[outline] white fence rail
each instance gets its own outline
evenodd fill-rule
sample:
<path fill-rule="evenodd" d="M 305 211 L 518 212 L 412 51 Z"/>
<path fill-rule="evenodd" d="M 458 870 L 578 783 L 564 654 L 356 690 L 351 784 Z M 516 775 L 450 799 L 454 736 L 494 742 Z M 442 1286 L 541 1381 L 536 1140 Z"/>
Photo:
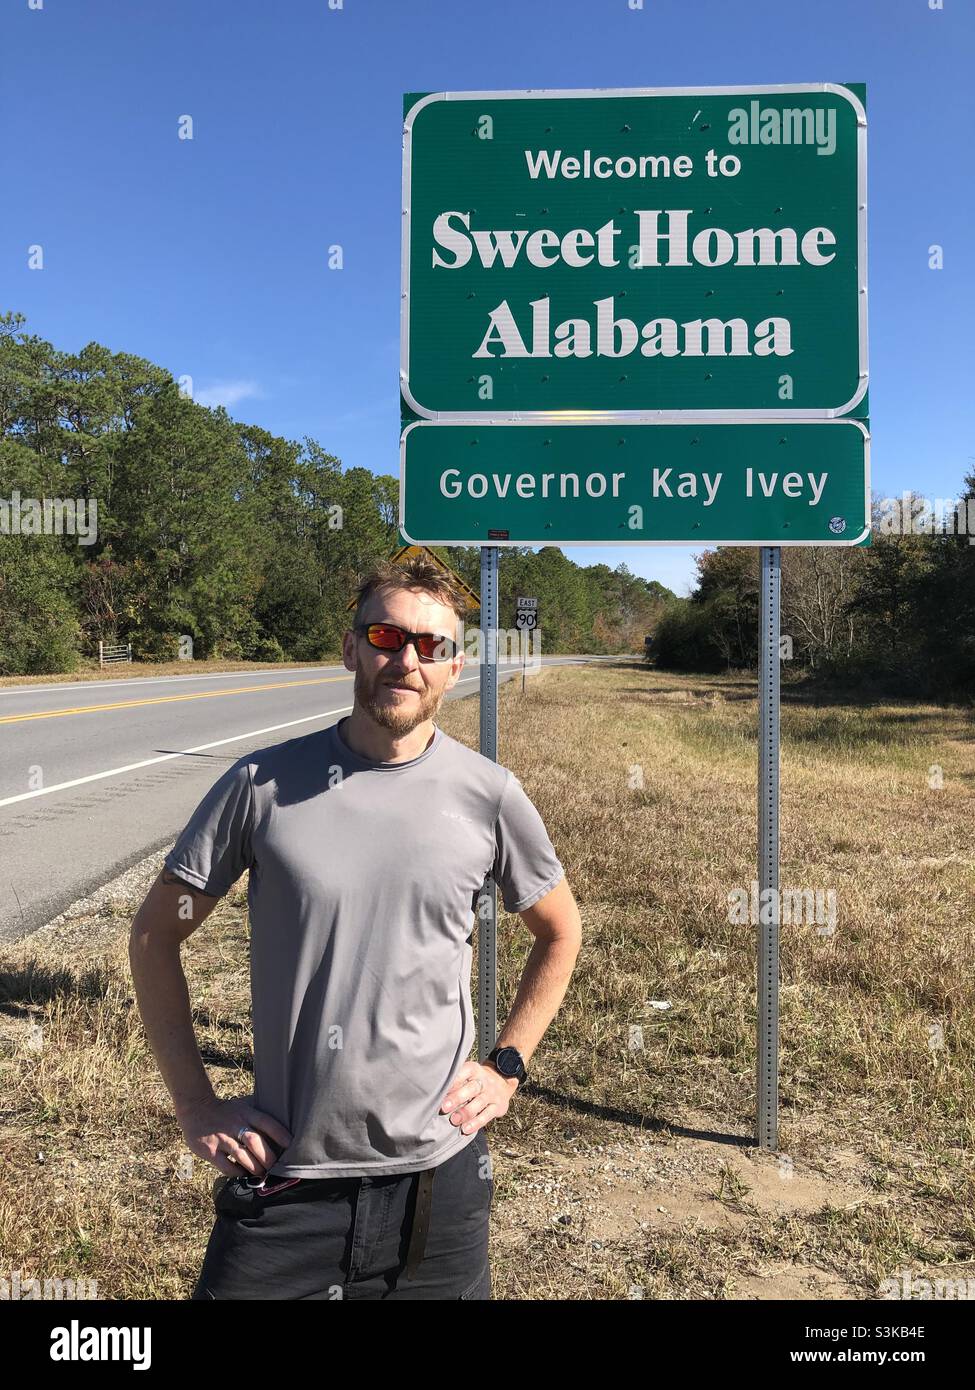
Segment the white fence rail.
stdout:
<path fill-rule="evenodd" d="M 132 658 L 131 643 L 125 644 L 106 644 L 99 640 L 99 662 L 101 667 L 122 662 L 131 662 Z"/>

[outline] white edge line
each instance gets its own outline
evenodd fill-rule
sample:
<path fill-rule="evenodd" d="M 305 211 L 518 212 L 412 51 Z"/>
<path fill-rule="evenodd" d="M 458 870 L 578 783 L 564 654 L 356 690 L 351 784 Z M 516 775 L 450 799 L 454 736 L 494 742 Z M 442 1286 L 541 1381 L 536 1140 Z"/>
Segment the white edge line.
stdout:
<path fill-rule="evenodd" d="M 99 772 L 0 800 L 0 808 L 9 805 L 76 786 L 115 776 L 156 764 L 250 738 L 326 717 L 331 714 L 340 714 L 352 709 L 349 705 L 336 710 L 326 711 L 277 725 L 251 731 L 172 753 L 147 759 L 131 764 Z"/>
<path fill-rule="evenodd" d="M 514 421 L 499 419 L 432 420 L 413 421 L 402 432 L 400 443 L 399 525 L 402 533 L 413 545 L 470 547 L 499 546 L 550 546 L 558 548 L 594 546 L 682 546 L 693 549 L 714 546 L 745 548 L 806 545 L 811 546 L 848 548 L 860 544 L 871 531 L 871 483 L 870 452 L 871 435 L 865 421 L 856 418 L 804 419 L 792 424 L 837 425 L 852 425 L 859 429 L 864 439 L 865 526 L 856 538 L 809 540 L 738 540 L 728 541 L 706 538 L 679 540 L 640 539 L 636 540 L 522 540 L 417 540 L 411 537 L 405 527 L 406 461 L 406 437 L 415 427 L 484 427 L 488 425 L 507 426 L 553 426 L 560 423 L 569 428 L 623 423 L 592 420 L 567 422 L 550 416 L 546 419 L 525 419 Z M 654 422 L 648 428 L 669 424 L 690 426 L 694 423 L 737 425 L 748 423 L 726 415 L 721 421 L 694 422 L 673 420 Z"/>
<path fill-rule="evenodd" d="M 134 763 L 73 779 L 39 789 L 9 797 L 0 800 L 0 808 L 59 791 L 120 775 L 166 761 L 259 736 L 333 715 L 346 713 L 352 710 L 353 706 L 346 706 L 272 726 L 246 732 L 176 752 L 147 759 Z M 462 678 L 456 683 L 479 678 L 472 676 Z"/>

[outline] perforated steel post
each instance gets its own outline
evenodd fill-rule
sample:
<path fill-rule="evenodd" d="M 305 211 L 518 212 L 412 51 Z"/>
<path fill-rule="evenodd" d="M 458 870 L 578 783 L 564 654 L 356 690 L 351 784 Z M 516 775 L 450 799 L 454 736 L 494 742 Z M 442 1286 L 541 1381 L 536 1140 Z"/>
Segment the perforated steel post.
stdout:
<path fill-rule="evenodd" d="M 760 903 L 765 902 L 764 890 L 773 889 L 774 912 L 759 912 L 758 943 L 757 1094 L 756 1133 L 758 1148 L 777 1150 L 779 967 L 779 786 L 780 752 L 780 598 L 781 575 L 779 546 L 760 548 L 759 677 L 758 862 Z M 766 923 L 760 919 L 767 914 L 772 920 Z"/>
<path fill-rule="evenodd" d="M 481 596 L 480 619 L 482 635 L 480 677 L 480 753 L 497 762 L 498 696 L 498 602 L 499 552 L 497 546 L 482 546 L 481 551 Z M 478 1059 L 483 1062 L 494 1047 L 497 1039 L 497 1012 L 496 989 L 497 891 L 493 874 L 485 878 L 479 902 L 478 924 Z"/>

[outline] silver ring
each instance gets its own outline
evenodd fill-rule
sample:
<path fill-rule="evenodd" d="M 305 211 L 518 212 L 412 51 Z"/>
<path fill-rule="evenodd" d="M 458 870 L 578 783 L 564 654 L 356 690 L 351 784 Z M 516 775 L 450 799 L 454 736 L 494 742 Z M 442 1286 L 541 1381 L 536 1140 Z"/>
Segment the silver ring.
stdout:
<path fill-rule="evenodd" d="M 244 1125 L 238 1130 L 237 1139 L 237 1143 L 242 1143 L 244 1134 L 252 1132 L 251 1127 Z"/>

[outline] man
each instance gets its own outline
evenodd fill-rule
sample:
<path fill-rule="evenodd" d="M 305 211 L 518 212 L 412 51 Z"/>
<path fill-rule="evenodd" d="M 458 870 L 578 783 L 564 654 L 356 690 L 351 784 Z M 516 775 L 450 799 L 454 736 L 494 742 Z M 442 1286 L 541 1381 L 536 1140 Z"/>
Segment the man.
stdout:
<path fill-rule="evenodd" d="M 514 774 L 445 734 L 432 721 L 465 665 L 457 634 L 465 599 L 437 567 L 422 557 L 402 567 L 384 564 L 362 580 L 353 629 L 344 635 L 343 664 L 355 674 L 353 711 L 336 725 L 248 754 L 219 777 L 182 832 L 132 924 L 130 957 L 141 1016 L 189 1149 L 227 1175 L 213 1184 L 216 1218 L 193 1299 L 491 1298 L 487 1227 L 494 1187 L 484 1127 L 504 1113 L 564 996 L 582 939 L 579 912 L 541 818 Z M 221 1100 L 215 1096 L 194 1037 L 179 947 L 247 868 L 256 1087 L 253 1095 Z M 536 938 L 498 1045 L 483 1064 L 468 1059 L 474 1036 L 470 977 L 476 901 L 488 872 L 496 877 L 506 909 L 518 913 Z"/>

